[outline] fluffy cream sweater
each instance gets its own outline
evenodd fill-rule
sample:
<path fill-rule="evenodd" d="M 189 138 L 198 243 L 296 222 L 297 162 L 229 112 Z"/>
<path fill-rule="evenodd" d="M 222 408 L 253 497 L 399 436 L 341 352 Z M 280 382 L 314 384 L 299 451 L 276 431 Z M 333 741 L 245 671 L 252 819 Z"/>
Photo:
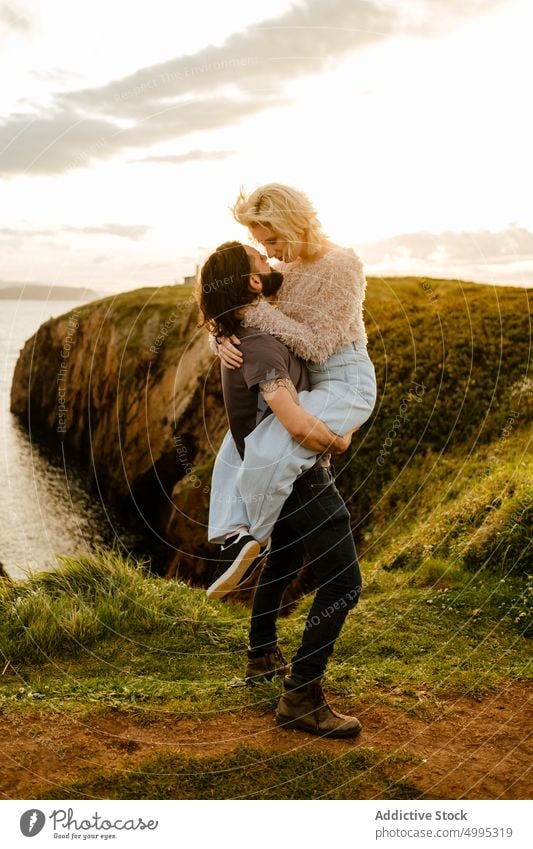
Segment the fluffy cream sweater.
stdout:
<path fill-rule="evenodd" d="M 337 350 L 353 341 L 368 341 L 363 321 L 363 306 L 366 284 L 362 263 L 353 250 L 336 246 L 318 260 L 307 262 L 280 263 L 279 269 L 285 277 L 277 297 L 277 303 L 275 307 L 263 299 L 246 309 L 243 324 L 274 335 L 302 359 L 318 362 L 323 362 Z"/>

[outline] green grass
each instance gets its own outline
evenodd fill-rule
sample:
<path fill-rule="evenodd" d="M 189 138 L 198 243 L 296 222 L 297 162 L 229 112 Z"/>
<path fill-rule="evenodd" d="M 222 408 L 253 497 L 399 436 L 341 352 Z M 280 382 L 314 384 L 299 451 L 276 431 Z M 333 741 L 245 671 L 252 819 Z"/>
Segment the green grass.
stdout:
<path fill-rule="evenodd" d="M 433 716 L 443 698 L 460 695 L 480 696 L 506 681 L 530 677 L 528 636 L 532 635 L 532 576 L 527 574 L 531 551 L 531 481 L 533 477 L 528 428 L 522 422 L 466 455 L 459 446 L 442 456 L 431 450 L 414 459 L 398 476 L 393 490 L 385 488 L 364 531 L 364 591 L 358 608 L 349 616 L 327 672 L 326 685 L 350 708 L 359 700 L 376 699 L 423 717 Z M 71 558 L 61 557 L 56 571 L 32 576 L 28 582 L 0 581 L 0 652 L 4 659 L 0 709 L 23 711 L 36 705 L 90 713 L 118 706 L 147 719 L 165 710 L 206 719 L 230 710 L 272 711 L 280 688 L 275 682 L 252 690 L 231 684 L 243 674 L 250 609 L 237 603 L 210 602 L 202 589 L 149 576 L 143 565 L 124 558 L 114 550 Z M 310 599 L 306 598 L 280 625 L 282 643 L 288 657 L 297 649 Z"/>
<path fill-rule="evenodd" d="M 280 688 L 276 682 L 251 689 L 232 685 L 243 675 L 249 610 L 237 603 L 209 602 L 204 592 L 179 583 L 146 576 L 140 567 L 123 560 L 116 552 L 63 560 L 57 572 L 33 576 L 27 583 L 0 583 L 0 650 L 7 664 L 0 696 L 0 710 L 53 707 L 90 713 L 118 706 L 148 717 L 163 710 L 205 718 L 242 708 L 261 713 L 272 711 Z M 466 570 L 449 569 L 444 561 L 432 561 L 421 572 L 383 571 L 378 565 L 365 568 L 366 588 L 358 608 L 349 616 L 327 674 L 327 687 L 351 705 L 361 699 L 376 699 L 427 717 L 441 698 L 459 694 L 480 695 L 508 679 L 520 679 L 528 676 L 529 645 L 524 638 L 527 584 L 519 577 L 502 578 L 486 570 L 475 575 Z M 282 642 L 289 654 L 297 648 L 310 600 L 306 599 L 281 625 Z"/>
<path fill-rule="evenodd" d="M 58 557 L 58 569 L 51 572 L 36 574 L 25 582 L 3 582 L 0 586 L 0 650 L 11 663 L 19 661 L 43 662 L 53 656 L 86 653 L 93 645 L 124 639 L 145 647 L 148 653 L 151 649 L 151 641 L 159 635 L 168 640 L 168 652 L 179 654 L 181 648 L 188 654 L 195 654 L 202 646 L 222 644 L 228 649 L 242 625 L 244 610 L 236 608 L 210 604 L 203 592 L 193 592 L 184 583 L 148 578 L 142 564 L 124 558 L 115 551 L 102 551 L 91 555 L 82 555 L 77 558 Z"/>
<path fill-rule="evenodd" d="M 0 652 L 4 662 L 0 700 L 0 712 L 31 721 L 37 710 L 41 719 L 69 715 L 86 723 L 117 710 L 144 725 L 180 718 L 219 723 L 237 711 L 244 732 L 248 718 L 271 718 L 282 686 L 278 680 L 251 688 L 241 686 L 250 609 L 237 603 L 209 602 L 203 590 L 149 576 L 143 566 L 111 550 L 61 559 L 55 572 L 33 575 L 27 582 L 0 581 Z M 392 708 L 429 723 L 440 718 L 448 700 L 463 696 L 478 698 L 506 684 L 531 678 L 530 650 L 532 577 L 481 557 L 473 564 L 458 554 L 491 514 L 482 508 L 484 502 L 493 505 L 495 490 L 502 493 L 498 508 L 505 511 L 524 481 L 517 479 L 514 494 L 499 486 L 506 464 L 490 464 L 484 477 L 478 473 L 486 458 L 478 454 L 463 465 L 463 489 L 457 511 L 449 512 L 450 499 L 438 495 L 439 489 L 431 479 L 424 492 L 400 508 L 410 520 L 377 518 L 363 567 L 365 589 L 359 605 L 348 618 L 327 671 L 325 685 L 340 710 L 358 712 L 361 705 Z M 222 753 L 195 756 L 172 748 L 120 769 L 90 769 L 62 784 L 62 794 L 69 798 L 95 798 L 416 799 L 424 796 L 418 787 L 402 779 L 398 754 L 360 748 L 346 752 L 315 750 L 301 741 L 289 752 L 240 745 Z M 307 597 L 280 625 L 282 645 L 288 657 L 297 648 L 310 601 Z M 398 563 L 399 554 L 430 540 L 439 554 L 427 548 L 419 559 Z M 441 483 L 453 476 L 460 458 L 450 455 Z M 38 798 L 57 796 L 56 789 L 38 789 Z M 507 461 L 512 464 L 513 443 L 509 442 Z M 455 530 L 460 515 L 468 520 Z"/>
<path fill-rule="evenodd" d="M 371 418 L 354 440 L 351 461 L 339 460 L 340 488 L 347 499 L 352 496 L 350 506 L 358 534 L 381 510 L 394 511 L 405 503 L 404 481 L 414 487 L 420 484 L 426 456 L 445 465 L 448 455 L 455 452 L 467 460 L 491 443 L 497 460 L 506 456 L 508 438 L 521 428 L 524 435 L 530 429 L 526 443 L 530 443 L 533 414 L 533 383 L 531 371 L 531 290 L 491 287 L 445 280 L 418 278 L 370 280 L 365 308 L 365 319 L 369 340 L 368 349 L 376 369 L 378 400 Z M 459 478 L 456 489 L 460 492 L 461 482 Z"/>
<path fill-rule="evenodd" d="M 396 479 L 394 488 L 384 493 L 373 511 L 374 522 L 366 536 L 366 554 L 385 569 L 406 568 L 412 570 L 423 568 L 428 559 L 445 558 L 449 568 L 463 566 L 473 571 L 484 567 L 504 575 L 526 573 L 532 559 L 533 523 L 533 463 L 531 459 L 531 430 L 527 427 L 518 429 L 506 438 L 504 447 L 498 441 L 480 447 L 469 457 L 457 449 L 443 457 L 431 451 L 413 461 Z M 373 558 L 374 551 L 380 552 Z"/>
<path fill-rule="evenodd" d="M 339 755 L 334 750 L 329 754 L 305 749 L 293 752 L 268 754 L 246 745 L 239 745 L 232 752 L 210 757 L 195 757 L 171 750 L 144 760 L 135 770 L 119 772 L 94 771 L 85 778 L 70 785 L 68 791 L 68 798 L 191 799 L 318 799 L 323 798 L 350 799 L 378 797 L 384 799 L 415 799 L 424 796 L 417 787 L 404 781 L 396 781 L 393 776 L 395 763 L 406 759 L 361 749 Z M 55 798 L 53 790 L 47 797 L 46 790 L 42 798 Z"/>

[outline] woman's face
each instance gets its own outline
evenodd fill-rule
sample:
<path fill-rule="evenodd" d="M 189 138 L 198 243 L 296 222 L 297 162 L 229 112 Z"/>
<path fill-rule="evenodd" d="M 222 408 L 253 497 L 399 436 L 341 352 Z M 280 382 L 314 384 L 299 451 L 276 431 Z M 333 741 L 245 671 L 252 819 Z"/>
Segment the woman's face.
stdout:
<path fill-rule="evenodd" d="M 260 243 L 264 248 L 269 258 L 275 258 L 287 262 L 296 260 L 300 256 L 303 244 L 302 242 L 290 243 L 281 237 L 270 228 L 259 224 L 251 224 L 248 228 L 253 239 Z"/>

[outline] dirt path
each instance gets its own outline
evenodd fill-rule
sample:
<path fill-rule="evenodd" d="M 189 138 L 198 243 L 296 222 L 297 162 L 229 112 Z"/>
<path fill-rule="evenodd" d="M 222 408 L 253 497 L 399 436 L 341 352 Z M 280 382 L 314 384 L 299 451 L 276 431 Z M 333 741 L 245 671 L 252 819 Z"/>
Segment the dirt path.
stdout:
<path fill-rule="evenodd" d="M 0 769 L 0 794 L 5 798 L 39 798 L 40 793 L 54 791 L 55 798 L 68 798 L 68 784 L 83 777 L 87 769 L 130 770 L 150 755 L 170 748 L 198 756 L 218 754 L 231 750 L 240 743 L 247 743 L 266 753 L 291 751 L 310 746 L 316 751 L 326 751 L 335 756 L 359 746 L 380 751 L 386 759 L 397 752 L 410 755 L 409 763 L 395 764 L 392 770 L 396 779 L 414 784 L 430 798 L 468 799 L 483 798 L 532 798 L 531 765 L 533 761 L 531 688 L 522 683 L 515 683 L 479 701 L 466 698 L 446 702 L 440 719 L 427 723 L 377 703 L 357 705 L 357 713 L 363 724 L 363 733 L 355 741 L 327 741 L 296 731 L 285 731 L 278 728 L 271 712 L 261 716 L 246 710 L 203 721 L 169 716 L 146 723 L 118 711 L 110 711 L 85 724 L 65 713 L 3 714 L 0 718 L 0 745 L 3 757 Z"/>

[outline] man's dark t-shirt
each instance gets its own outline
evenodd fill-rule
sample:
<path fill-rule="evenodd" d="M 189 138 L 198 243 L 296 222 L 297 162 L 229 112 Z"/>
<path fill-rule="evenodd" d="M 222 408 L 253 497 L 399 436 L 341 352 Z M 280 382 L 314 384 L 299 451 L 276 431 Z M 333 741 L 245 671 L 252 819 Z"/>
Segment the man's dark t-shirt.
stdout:
<path fill-rule="evenodd" d="M 222 386 L 227 417 L 232 435 L 240 455 L 244 458 L 244 438 L 271 412 L 258 389 L 259 383 L 277 378 L 290 378 L 297 391 L 309 390 L 310 386 L 307 369 L 304 362 L 291 353 L 284 344 L 269 334 L 250 328 L 240 327 L 238 334 L 242 344 L 238 347 L 245 360 L 239 369 L 229 369 L 222 364 L 221 369 Z"/>

